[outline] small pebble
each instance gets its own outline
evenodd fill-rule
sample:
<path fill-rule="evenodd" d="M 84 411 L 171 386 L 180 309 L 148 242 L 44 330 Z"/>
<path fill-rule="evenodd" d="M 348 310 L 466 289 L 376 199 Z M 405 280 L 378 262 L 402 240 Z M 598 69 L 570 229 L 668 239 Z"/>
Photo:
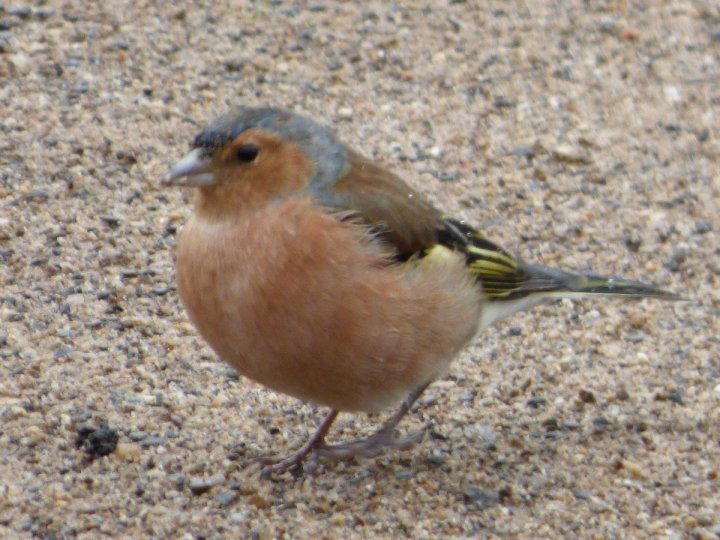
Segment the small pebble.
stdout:
<path fill-rule="evenodd" d="M 256 493 L 249 496 L 247 500 L 248 503 L 258 509 L 266 508 L 270 505 L 270 501 L 265 497 L 260 494 Z"/>
<path fill-rule="evenodd" d="M 511 108 L 517 105 L 515 101 L 504 96 L 498 96 L 493 100 L 493 105 L 498 109 Z"/>
<path fill-rule="evenodd" d="M 439 450 L 433 450 L 427 457 L 427 462 L 433 465 L 438 466 L 444 465 L 446 461 L 444 457 Z"/>
<path fill-rule="evenodd" d="M 601 20 L 598 28 L 602 33 L 614 35 L 617 33 L 617 24 L 615 18 L 605 18 Z"/>
<path fill-rule="evenodd" d="M 528 406 L 534 409 L 537 409 L 545 406 L 547 402 L 546 398 L 537 396 L 531 398 L 526 402 Z"/>
<path fill-rule="evenodd" d="M 551 152 L 552 157 L 557 161 L 572 164 L 588 164 L 593 163 L 589 155 L 582 149 L 567 145 L 557 145 Z"/>
<path fill-rule="evenodd" d="M 467 505 L 468 504 L 473 504 L 473 505 L 483 509 L 489 508 L 496 505 L 500 502 L 500 496 L 498 491 L 490 489 L 470 487 L 472 488 L 466 488 L 463 492 L 463 497 Z"/>
<path fill-rule="evenodd" d="M 594 497 L 594 495 L 591 491 L 583 489 L 576 489 L 572 491 L 573 495 L 576 499 L 584 500 L 588 500 Z"/>
<path fill-rule="evenodd" d="M 557 431 L 560 427 L 560 425 L 557 419 L 553 417 L 546 420 L 542 423 L 543 427 L 548 431 Z"/>
<path fill-rule="evenodd" d="M 12 421 L 27 415 L 27 410 L 23 407 L 16 405 L 12 405 L 3 412 L 3 421 Z M 718 397 L 720 397 L 720 384 L 718 387 Z"/>
<path fill-rule="evenodd" d="M 33 447 L 43 442 L 47 439 L 47 433 L 38 426 L 32 425 L 26 429 L 25 434 L 26 436 L 24 441 L 28 446 Z"/>
<path fill-rule="evenodd" d="M 642 342 L 647 338 L 647 334 L 643 332 L 629 332 L 623 336 L 624 340 L 633 343 L 638 343 Z"/>
<path fill-rule="evenodd" d="M 627 470 L 634 478 L 639 479 L 644 479 L 646 476 L 646 472 L 642 466 L 632 461 L 624 459 L 620 462 L 623 469 Z"/>
<path fill-rule="evenodd" d="M 597 417 L 592 420 L 594 434 L 600 434 L 605 432 L 610 425 L 610 421 L 603 417 Z"/>
<path fill-rule="evenodd" d="M 664 94 L 666 99 L 670 104 L 674 105 L 679 104 L 682 100 L 682 95 L 680 90 L 678 87 L 671 85 L 666 85 L 663 89 Z"/>
<path fill-rule="evenodd" d="M 141 455 L 141 448 L 139 445 L 132 443 L 118 443 L 115 450 L 115 454 L 121 459 L 125 460 L 129 460 L 137 458 Z"/>
<path fill-rule="evenodd" d="M 521 145 L 512 148 L 505 154 L 509 156 L 523 157 L 527 159 L 531 159 L 535 157 L 535 150 L 533 146 L 525 145 Z"/>
<path fill-rule="evenodd" d="M 695 230 L 696 234 L 703 235 L 711 231 L 712 231 L 712 226 L 710 222 L 702 220 L 703 221 L 698 221 L 695 225 Z"/>
<path fill-rule="evenodd" d="M 348 107 L 340 107 L 337 111 L 337 115 L 339 119 L 344 120 L 350 120 L 354 117 L 354 112 L 352 108 Z"/>
<path fill-rule="evenodd" d="M 220 491 L 215 497 L 215 499 L 220 506 L 229 506 L 237 499 L 238 495 L 235 491 Z"/>
<path fill-rule="evenodd" d="M 682 405 L 683 403 L 682 391 L 679 389 L 672 389 L 656 393 L 654 397 L 655 401 L 670 401 L 677 404 Z"/>
<path fill-rule="evenodd" d="M 79 429 L 75 442 L 76 447 L 83 450 L 89 457 L 94 458 L 105 456 L 115 451 L 119 438 L 118 433 L 114 430 L 105 425 L 101 425 L 98 427 L 83 427 Z"/>
<path fill-rule="evenodd" d="M 0 218 L 0 241 L 9 240 L 13 235 L 13 230 L 12 224 L 10 220 L 6 218 Z"/>
<path fill-rule="evenodd" d="M 205 493 L 214 487 L 223 484 L 226 480 L 224 475 L 221 473 L 208 477 L 194 477 L 189 480 L 188 486 L 192 494 L 197 496 Z"/>
<path fill-rule="evenodd" d="M 617 390 L 615 394 L 615 398 L 619 401 L 627 401 L 630 397 L 630 396 L 626 389 L 622 388 L 621 388 Z"/>
<path fill-rule="evenodd" d="M 667 269 L 673 272 L 677 272 L 682 268 L 683 264 L 688 258 L 690 254 L 690 249 L 688 245 L 684 243 L 681 243 L 674 247 L 672 251 L 671 257 L 666 261 L 665 265 Z"/>
<path fill-rule="evenodd" d="M 158 446 L 164 443 L 165 441 L 162 437 L 156 436 L 151 436 L 143 439 L 140 446 L 145 447 Z"/>
<path fill-rule="evenodd" d="M 234 523 L 243 523 L 247 521 L 248 520 L 248 516 L 247 512 L 241 511 L 243 512 L 233 512 L 229 514 L 229 520 Z"/>

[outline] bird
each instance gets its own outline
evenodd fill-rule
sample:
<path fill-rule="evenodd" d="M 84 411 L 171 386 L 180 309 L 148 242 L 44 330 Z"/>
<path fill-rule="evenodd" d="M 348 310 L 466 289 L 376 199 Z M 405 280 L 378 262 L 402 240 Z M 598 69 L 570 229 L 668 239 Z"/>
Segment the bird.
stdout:
<path fill-rule="evenodd" d="M 272 107 L 239 107 L 215 119 L 196 135 L 188 153 L 171 167 L 162 184 L 195 188 L 194 208 L 179 237 L 176 256 L 177 292 L 192 324 L 217 355 L 244 376 L 271 389 L 330 410 L 308 441 L 288 456 L 263 459 L 264 476 L 301 469 L 321 458 L 373 457 L 388 447 L 407 449 L 422 438 L 423 431 L 400 438 L 394 430 L 429 384 L 446 374 L 453 359 L 479 333 L 497 321 L 551 298 L 602 296 L 678 300 L 677 294 L 635 280 L 562 270 L 523 262 L 490 240 L 470 224 L 442 212 L 397 175 L 343 143 L 334 130 L 299 113 Z M 369 437 L 331 444 L 325 440 L 339 412 L 379 412 L 395 407 L 395 412 Z"/>

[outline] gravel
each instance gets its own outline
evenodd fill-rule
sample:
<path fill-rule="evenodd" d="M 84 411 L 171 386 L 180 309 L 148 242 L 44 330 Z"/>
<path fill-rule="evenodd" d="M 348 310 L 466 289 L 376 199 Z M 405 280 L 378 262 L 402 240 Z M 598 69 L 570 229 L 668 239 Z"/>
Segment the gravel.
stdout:
<path fill-rule="evenodd" d="M 720 9 L 710 0 L 653 2 L 291 2 L 36 2 L 0 5 L 0 517 L 0 538 L 217 538 L 518 537 L 717 538 L 720 534 L 720 362 L 719 283 L 720 179 Z M 190 210 L 191 193 L 161 188 L 159 181 L 206 121 L 237 105 L 274 105 L 302 111 L 336 127 L 345 141 L 400 174 L 447 212 L 469 221 L 522 258 L 551 265 L 624 275 L 657 283 L 689 297 L 689 302 L 564 301 L 542 306 L 498 325 L 476 340 L 401 426 L 410 433 L 429 425 L 431 435 L 407 452 L 389 451 L 373 459 L 317 463 L 312 472 L 261 479 L 257 458 L 297 448 L 325 413 L 232 375 L 198 338 L 177 300 L 173 257 L 178 233 Z M 349 438 L 368 433 L 383 418 L 342 414 L 332 437 Z"/>

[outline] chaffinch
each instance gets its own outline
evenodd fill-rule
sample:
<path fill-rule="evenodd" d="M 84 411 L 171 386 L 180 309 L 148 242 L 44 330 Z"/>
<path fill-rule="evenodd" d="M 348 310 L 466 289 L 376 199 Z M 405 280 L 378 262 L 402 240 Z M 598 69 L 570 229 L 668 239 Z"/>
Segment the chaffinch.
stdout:
<path fill-rule="evenodd" d="M 266 463 L 265 473 L 279 472 L 301 464 L 310 456 L 373 456 L 386 446 L 405 448 L 423 436 L 395 437 L 395 427 L 428 385 L 446 372 L 453 357 L 480 331 L 496 321 L 549 298 L 599 296 L 677 298 L 672 294 L 637 281 L 562 271 L 519 261 L 464 222 L 445 216 L 398 177 L 345 146 L 331 130 L 297 114 L 270 108 L 242 108 L 218 118 L 196 136 L 189 153 L 172 168 L 165 183 L 197 188 L 194 212 L 182 231 L 177 254 L 178 292 L 193 324 L 217 354 L 241 374 L 273 389 L 332 409 L 315 434 L 293 455 Z M 335 445 L 325 443 L 326 436 L 339 411 L 379 411 L 399 404 L 399 410 L 370 437 Z"/>

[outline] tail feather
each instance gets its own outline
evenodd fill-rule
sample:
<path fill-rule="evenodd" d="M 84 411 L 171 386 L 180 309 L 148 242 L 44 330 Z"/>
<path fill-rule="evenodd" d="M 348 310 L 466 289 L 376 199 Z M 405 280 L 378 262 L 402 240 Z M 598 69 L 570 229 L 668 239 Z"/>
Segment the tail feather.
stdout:
<path fill-rule="evenodd" d="M 581 274 L 534 265 L 521 264 L 519 268 L 527 277 L 520 285 L 519 289 L 529 294 L 546 292 L 555 297 L 566 297 L 607 296 L 631 298 L 642 298 L 647 297 L 668 300 L 680 300 L 681 298 L 677 295 L 654 286 L 637 281 L 615 276 L 603 276 L 589 273 Z"/>
<path fill-rule="evenodd" d="M 520 262 L 503 249 L 486 239 L 476 230 L 464 223 L 449 218 L 444 220 L 445 229 L 440 233 L 440 244 L 450 250 L 463 255 L 467 266 L 473 273 L 487 300 L 484 306 L 480 329 L 484 328 L 496 321 L 533 306 L 548 298 L 577 298 L 599 296 L 634 298 L 655 298 L 665 300 L 683 300 L 680 296 L 651 285 L 619 277 L 602 276 L 589 273 L 576 273 Z"/>

